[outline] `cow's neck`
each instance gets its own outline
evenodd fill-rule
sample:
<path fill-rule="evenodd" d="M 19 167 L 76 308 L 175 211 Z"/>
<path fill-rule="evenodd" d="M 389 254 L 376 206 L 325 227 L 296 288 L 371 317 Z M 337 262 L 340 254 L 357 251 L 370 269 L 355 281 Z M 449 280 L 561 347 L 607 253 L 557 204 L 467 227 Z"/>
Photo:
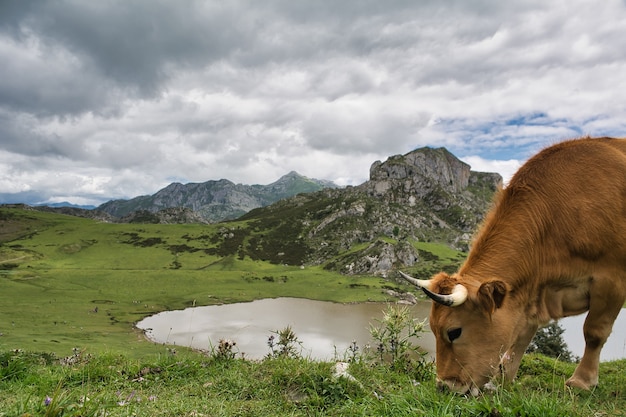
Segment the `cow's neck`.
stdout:
<path fill-rule="evenodd" d="M 469 276 L 480 281 L 500 278 L 514 288 L 525 285 L 530 277 L 536 277 L 546 265 L 553 264 L 555 260 L 544 259 L 547 252 L 554 256 L 554 251 L 544 251 L 547 247 L 554 248 L 557 242 L 549 241 L 551 237 L 552 219 L 549 199 L 526 186 L 510 186 L 498 193 L 493 209 L 489 212 L 482 227 L 476 237 L 466 261 L 459 272 L 462 276 Z"/>
<path fill-rule="evenodd" d="M 584 294 L 585 287 L 589 278 L 589 265 L 585 260 L 572 258 L 563 242 L 555 241 L 554 234 L 546 233 L 550 226 L 536 222 L 535 213 L 518 211 L 503 213 L 502 208 L 498 206 L 499 212 L 487 219 L 484 226 L 479 233 L 465 262 L 459 270 L 460 279 L 469 282 L 479 283 L 495 279 L 504 281 L 510 289 L 510 302 L 514 302 L 529 316 L 535 317 L 538 323 L 544 323 L 552 319 L 583 312 L 586 308 Z M 567 287 L 562 286 L 564 281 L 568 283 Z M 572 287 L 573 281 L 577 284 Z"/>
<path fill-rule="evenodd" d="M 543 262 L 541 251 L 542 242 L 529 229 L 522 233 L 506 224 L 499 224 L 495 225 L 486 225 L 475 241 L 466 260 L 459 270 L 460 275 L 481 282 L 494 279 L 499 279 L 504 281 L 513 288 L 522 287 L 529 276 L 536 276 Z"/>

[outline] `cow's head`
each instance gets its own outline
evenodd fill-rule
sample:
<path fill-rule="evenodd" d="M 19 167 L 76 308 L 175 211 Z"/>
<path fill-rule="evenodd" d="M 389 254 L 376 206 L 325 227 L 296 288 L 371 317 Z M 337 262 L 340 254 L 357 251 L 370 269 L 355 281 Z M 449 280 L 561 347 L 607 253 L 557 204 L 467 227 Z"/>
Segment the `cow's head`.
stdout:
<path fill-rule="evenodd" d="M 430 280 L 418 280 L 402 273 L 403 277 L 423 290 L 433 301 L 430 318 L 430 327 L 436 339 L 436 357 L 437 379 L 440 388 L 447 387 L 455 392 L 476 394 L 501 368 L 500 364 L 513 343 L 517 318 L 507 313 L 506 302 L 508 288 L 504 282 L 497 280 L 482 283 L 464 280 L 460 285 L 457 274 L 450 276 L 444 273 L 437 274 Z"/>

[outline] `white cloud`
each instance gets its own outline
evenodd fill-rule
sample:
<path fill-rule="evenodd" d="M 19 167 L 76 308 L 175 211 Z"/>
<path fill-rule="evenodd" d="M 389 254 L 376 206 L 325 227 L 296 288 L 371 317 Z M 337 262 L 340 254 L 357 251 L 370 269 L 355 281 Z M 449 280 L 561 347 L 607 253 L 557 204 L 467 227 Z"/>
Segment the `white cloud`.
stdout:
<path fill-rule="evenodd" d="M 626 5 L 620 0 L 551 2 L 529 1 L 398 2 L 324 1 L 207 2 L 142 0 L 126 4 L 72 0 L 68 2 L 20 2 L 0 16 L 0 59 L 7 64 L 0 71 L 0 195 L 27 192 L 54 200 L 120 198 L 155 192 L 174 178 L 194 182 L 223 178 L 245 183 L 269 183 L 291 170 L 344 184 L 357 184 L 367 179 L 371 162 L 423 146 L 444 146 L 479 170 L 500 172 L 506 179 L 519 163 L 544 146 L 559 140 L 585 134 L 625 136 L 626 104 L 621 96 L 626 87 L 626 36 Z"/>
<path fill-rule="evenodd" d="M 511 178 L 520 167 L 524 161 L 520 161 L 515 159 L 507 160 L 487 160 L 478 156 L 467 156 L 460 159 L 470 165 L 473 171 L 484 172 L 495 172 L 500 174 L 503 178 L 504 185 L 508 184 Z"/>

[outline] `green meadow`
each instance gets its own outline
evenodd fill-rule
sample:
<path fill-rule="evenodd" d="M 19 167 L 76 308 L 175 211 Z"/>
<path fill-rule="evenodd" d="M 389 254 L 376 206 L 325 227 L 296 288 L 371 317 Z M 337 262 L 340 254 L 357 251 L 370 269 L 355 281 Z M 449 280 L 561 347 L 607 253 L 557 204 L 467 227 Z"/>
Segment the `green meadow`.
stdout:
<path fill-rule="evenodd" d="M 409 289 L 401 284 L 375 276 L 347 277 L 320 267 L 289 265 L 251 259 L 236 247 L 247 243 L 237 233 L 249 224 L 242 222 L 208 225 L 111 224 L 75 217 L 4 207 L 0 211 L 0 416 L 277 416 L 485 416 L 490 417 L 561 416 L 626 416 L 626 360 L 601 363 L 600 386 L 589 392 L 580 392 L 563 386 L 576 365 L 534 354 L 525 356 L 516 383 L 473 398 L 437 392 L 432 372 L 371 360 L 361 351 L 337 359 L 350 360 L 350 378 L 334 376 L 334 364 L 297 357 L 269 357 L 260 361 L 244 360 L 209 345 L 204 353 L 178 347 L 174 349 L 148 342 L 133 324 L 144 317 L 165 310 L 283 296 L 343 302 L 382 301 L 388 297 L 383 289 Z M 437 243 L 413 242 L 422 260 L 408 272 L 423 277 L 439 269 L 455 269 L 463 255 Z"/>
<path fill-rule="evenodd" d="M 88 347 L 93 351 L 123 352 L 132 356 L 142 356 L 155 350 L 134 327 L 134 323 L 147 316 L 164 310 L 181 309 L 189 306 L 228 303 L 280 296 L 301 297 L 339 302 L 381 301 L 386 299 L 382 288 L 397 285 L 380 278 L 368 276 L 348 277 L 317 267 L 277 264 L 229 255 L 211 254 L 222 238 L 243 225 L 238 223 L 214 225 L 187 225 L 121 224 L 100 223 L 89 219 L 26 210 L 2 208 L 0 212 L 2 218 L 0 256 L 0 346 L 5 349 L 32 349 L 65 354 L 75 347 Z"/>

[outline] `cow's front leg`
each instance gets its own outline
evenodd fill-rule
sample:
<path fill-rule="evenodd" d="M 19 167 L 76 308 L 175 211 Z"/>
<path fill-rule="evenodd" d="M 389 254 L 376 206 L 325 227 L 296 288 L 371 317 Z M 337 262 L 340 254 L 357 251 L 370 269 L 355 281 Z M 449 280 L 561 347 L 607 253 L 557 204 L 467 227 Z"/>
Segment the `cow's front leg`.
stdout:
<path fill-rule="evenodd" d="M 516 375 L 520 365 L 522 357 L 535 334 L 537 332 L 538 326 L 534 324 L 529 324 L 519 335 L 511 348 L 507 352 L 506 351 L 501 359 L 500 367 L 502 375 L 506 381 L 513 381 Z"/>
<path fill-rule="evenodd" d="M 566 381 L 566 385 L 587 390 L 598 384 L 598 375 L 600 356 L 601 350 L 612 330 L 612 326 L 624 303 L 624 299 L 613 291 L 615 287 L 611 286 L 600 291 L 596 288 L 590 293 L 590 308 L 584 323 L 583 329 L 585 341 L 585 348 L 583 356 L 574 373 L 571 378 Z"/>

